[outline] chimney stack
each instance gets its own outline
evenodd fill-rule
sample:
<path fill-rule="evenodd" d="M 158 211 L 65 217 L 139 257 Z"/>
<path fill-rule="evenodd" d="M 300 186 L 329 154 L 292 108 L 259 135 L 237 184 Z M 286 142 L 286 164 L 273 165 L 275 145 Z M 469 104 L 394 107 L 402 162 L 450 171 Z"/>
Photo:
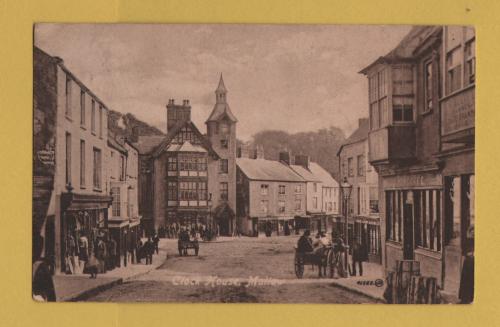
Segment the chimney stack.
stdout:
<path fill-rule="evenodd" d="M 191 120 L 191 109 L 190 102 L 187 98 L 183 100 L 182 105 L 178 104 L 175 104 L 175 99 L 169 99 L 166 107 L 167 109 L 167 132 L 180 121 L 186 121 Z"/>
<path fill-rule="evenodd" d="M 245 144 L 241 144 L 239 148 L 238 149 L 237 154 L 239 158 L 250 158 L 250 149 L 248 144 L 246 142 Z"/>
<path fill-rule="evenodd" d="M 291 159 L 292 159 L 291 154 L 289 151 L 283 151 L 279 153 L 279 161 L 284 163 L 288 165 L 290 165 L 292 164 Z"/>
<path fill-rule="evenodd" d="M 295 164 L 298 165 L 299 165 L 306 169 L 310 169 L 309 168 L 310 157 L 306 155 L 296 155 L 295 158 Z"/>
<path fill-rule="evenodd" d="M 255 151 L 255 158 L 258 159 L 264 159 L 264 149 L 263 145 L 257 145 Z"/>

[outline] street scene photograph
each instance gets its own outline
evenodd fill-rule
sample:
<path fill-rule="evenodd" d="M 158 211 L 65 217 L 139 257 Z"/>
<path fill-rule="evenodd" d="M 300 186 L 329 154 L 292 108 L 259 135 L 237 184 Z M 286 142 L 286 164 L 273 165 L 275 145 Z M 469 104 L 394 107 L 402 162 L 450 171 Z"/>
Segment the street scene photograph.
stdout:
<path fill-rule="evenodd" d="M 475 157 L 475 99 L 476 43 L 474 26 L 198 24 L 82 24 L 38 23 L 33 26 L 32 297 L 35 302 L 305 303 L 332 304 L 472 304 L 474 299 Z"/>

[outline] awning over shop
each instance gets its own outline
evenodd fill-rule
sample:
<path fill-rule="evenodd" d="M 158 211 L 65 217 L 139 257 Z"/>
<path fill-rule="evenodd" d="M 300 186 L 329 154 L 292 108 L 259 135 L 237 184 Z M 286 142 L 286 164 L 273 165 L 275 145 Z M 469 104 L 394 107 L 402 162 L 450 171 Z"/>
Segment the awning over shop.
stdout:
<path fill-rule="evenodd" d="M 72 193 L 63 193 L 61 196 L 61 204 L 63 210 L 77 210 L 100 209 L 107 209 L 111 204 L 112 200 L 112 196 L 103 196 L 91 194 L 80 194 L 70 192 Z"/>

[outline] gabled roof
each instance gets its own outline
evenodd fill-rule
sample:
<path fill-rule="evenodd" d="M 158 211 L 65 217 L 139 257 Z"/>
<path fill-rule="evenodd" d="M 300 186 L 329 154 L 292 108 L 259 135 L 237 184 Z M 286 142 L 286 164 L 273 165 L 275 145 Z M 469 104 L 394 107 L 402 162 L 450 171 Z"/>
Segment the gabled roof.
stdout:
<path fill-rule="evenodd" d="M 318 164 L 315 162 L 310 162 L 309 167 L 310 170 L 314 176 L 320 180 L 323 184 L 323 186 L 330 187 L 338 187 L 339 185 L 337 181 L 331 176 L 331 174 Z"/>
<path fill-rule="evenodd" d="M 399 43 L 395 48 L 390 51 L 384 56 L 378 58 L 368 66 L 362 69 L 359 73 L 363 74 L 367 74 L 370 69 L 380 63 L 388 63 L 411 60 L 413 56 L 415 49 L 421 44 L 432 34 L 441 29 L 441 26 L 414 26 L 408 33 Z"/>
<path fill-rule="evenodd" d="M 219 156 L 213 148 L 207 138 L 203 136 L 194 123 L 189 120 L 180 120 L 171 128 L 167 134 L 163 139 L 159 145 L 152 151 L 152 155 L 156 157 L 160 155 L 164 150 L 168 149 L 172 140 L 180 131 L 183 127 L 188 126 L 198 137 L 201 140 L 203 148 L 205 148 L 208 153 L 214 156 L 219 157 Z"/>
<path fill-rule="evenodd" d="M 196 145 L 191 144 L 189 141 L 186 141 L 182 144 L 173 144 L 169 145 L 166 151 L 169 152 L 191 152 L 206 153 L 207 151 L 202 146 Z"/>
<path fill-rule="evenodd" d="M 277 161 L 262 159 L 236 158 L 236 163 L 238 167 L 248 179 L 252 180 L 267 181 L 299 182 L 306 182 L 303 178 L 287 166 Z"/>
<path fill-rule="evenodd" d="M 118 142 L 113 136 L 108 134 L 107 143 L 110 147 L 126 155 L 128 154 L 128 153 L 127 149 Z"/>
<path fill-rule="evenodd" d="M 321 182 L 321 180 L 314 175 L 311 171 L 300 165 L 290 165 L 289 167 L 296 173 L 302 177 L 305 181 L 310 182 Z"/>
<path fill-rule="evenodd" d="M 345 146 L 363 141 L 367 139 L 368 138 L 369 128 L 369 121 L 368 119 L 364 119 L 360 125 L 346 140 L 341 146 L 337 153 L 337 157 L 341 152 L 344 146 Z"/>

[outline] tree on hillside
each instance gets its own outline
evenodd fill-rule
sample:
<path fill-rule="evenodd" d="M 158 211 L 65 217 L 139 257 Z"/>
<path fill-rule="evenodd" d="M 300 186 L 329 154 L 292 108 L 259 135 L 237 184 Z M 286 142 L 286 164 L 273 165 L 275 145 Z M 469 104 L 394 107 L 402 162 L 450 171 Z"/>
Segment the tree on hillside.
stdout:
<path fill-rule="evenodd" d="M 284 131 L 272 130 L 261 131 L 253 136 L 252 146 L 262 145 L 264 148 L 265 159 L 278 160 L 279 156 L 279 152 L 289 150 L 293 155 L 302 154 L 310 156 L 311 160 L 317 163 L 332 174 L 337 179 L 339 175 L 338 161 L 336 154 L 341 145 L 346 139 L 344 132 L 339 128 L 332 126 L 328 128 L 321 129 L 315 132 L 303 132 L 291 134 Z"/>

